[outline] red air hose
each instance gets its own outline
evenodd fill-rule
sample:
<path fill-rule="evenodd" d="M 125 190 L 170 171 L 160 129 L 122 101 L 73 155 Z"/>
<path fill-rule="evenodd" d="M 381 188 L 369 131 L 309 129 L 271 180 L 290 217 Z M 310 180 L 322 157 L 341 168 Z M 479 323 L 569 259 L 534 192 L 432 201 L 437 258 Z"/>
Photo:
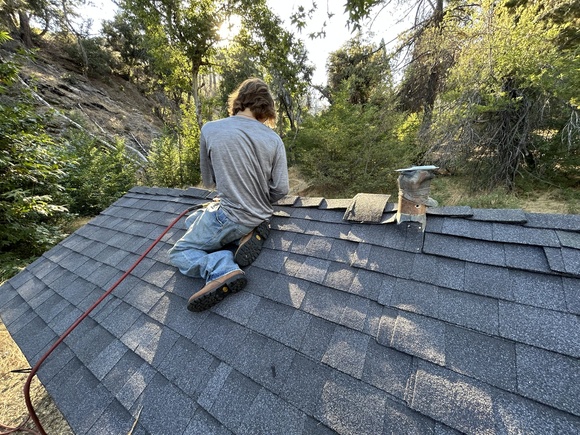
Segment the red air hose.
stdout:
<path fill-rule="evenodd" d="M 201 204 L 189 208 L 182 212 L 163 232 L 123 275 L 88 309 L 64 332 L 43 356 L 38 361 L 32 369 L 28 377 L 24 386 L 24 393 L 26 405 L 30 416 L 39 431 L 43 435 L 47 435 L 42 426 L 34 410 L 30 396 L 30 385 L 33 378 L 43 363 L 48 357 L 81 322 L 115 289 L 134 269 L 166 234 L 186 213 L 203 207 L 206 204 Z"/>

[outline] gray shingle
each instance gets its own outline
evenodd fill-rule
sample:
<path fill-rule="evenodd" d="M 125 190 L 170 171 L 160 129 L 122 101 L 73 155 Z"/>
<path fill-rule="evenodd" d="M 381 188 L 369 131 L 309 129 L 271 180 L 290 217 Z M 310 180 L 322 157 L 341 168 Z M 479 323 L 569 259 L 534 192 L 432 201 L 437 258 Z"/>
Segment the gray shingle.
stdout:
<path fill-rule="evenodd" d="M 144 363 L 131 372 L 131 376 L 128 376 L 126 381 L 116 392 L 115 396 L 126 408 L 135 412 L 136 417 L 138 414 L 139 410 L 135 410 L 135 403 L 140 407 L 139 399 L 151 381 L 157 373 L 149 364 Z"/>
<path fill-rule="evenodd" d="M 580 227 L 580 215 L 567 215 L 555 214 L 533 213 L 526 213 L 526 226 L 537 228 L 549 228 L 561 230 L 577 231 Z"/>
<path fill-rule="evenodd" d="M 343 264 L 331 263 L 329 267 L 325 278 L 322 284 L 325 286 L 340 290 L 347 291 L 350 289 L 356 273 L 356 269 L 348 267 Z"/>
<path fill-rule="evenodd" d="M 260 386 L 250 379 L 236 371 L 231 370 L 217 394 L 211 408 L 207 411 L 216 418 L 219 422 L 232 431 L 239 431 L 240 425 L 248 415 L 251 409 L 252 405 L 260 390 Z"/>
<path fill-rule="evenodd" d="M 428 207 L 426 211 L 427 215 L 442 216 L 462 216 L 469 217 L 473 215 L 473 211 L 471 207 L 467 206 L 444 206 L 442 207 Z"/>
<path fill-rule="evenodd" d="M 316 361 L 321 361 L 323 356 L 324 355 L 334 333 L 335 324 L 324 320 L 314 316 L 308 326 L 305 336 L 300 346 L 300 352 L 310 357 Z"/>
<path fill-rule="evenodd" d="M 342 209 L 331 210 L 326 200 L 303 198 L 289 206 L 277 206 L 271 232 L 257 261 L 245 269 L 249 282 L 244 291 L 199 314 L 186 310 L 187 299 L 205 282 L 184 276 L 169 264 L 168 250 L 184 232 L 183 219 L 52 355 L 38 375 L 57 402 L 67 395 L 65 408 L 77 433 L 125 433 L 136 423 L 133 433 L 237 434 L 244 433 L 422 433 L 444 435 L 463 433 L 576 433 L 580 431 L 579 366 L 580 256 L 577 217 L 524 215 L 530 222 L 522 224 L 522 210 L 430 210 L 425 233 L 416 225 L 363 225 L 344 222 Z M 182 196 L 183 190 L 139 187 L 0 288 L 0 313 L 12 335 L 21 340 L 28 360 L 33 361 L 133 264 L 157 234 L 187 206 L 206 199 Z M 71 404 L 84 394 L 65 390 L 74 378 L 97 412 L 83 422 Z M 380 219 L 388 219 L 397 205 L 392 203 Z M 92 391 L 96 389 L 100 402 L 93 402 Z"/>
<path fill-rule="evenodd" d="M 259 297 L 247 291 L 243 291 L 232 297 L 227 298 L 219 304 L 214 307 L 214 312 L 220 315 L 245 326 L 251 317 L 261 300 Z M 250 285 L 252 285 L 253 281 L 250 281 Z"/>
<path fill-rule="evenodd" d="M 561 245 L 562 246 L 576 249 L 580 249 L 580 233 L 567 231 L 563 231 L 557 230 L 556 233 Z"/>
<path fill-rule="evenodd" d="M 499 301 L 500 335 L 509 339 L 539 347 L 544 349 L 551 350 L 575 357 L 580 357 L 580 330 L 577 316 L 539 308 L 513 303 Z"/>
<path fill-rule="evenodd" d="M 335 262 L 342 263 L 349 265 L 355 260 L 355 254 L 357 250 L 358 244 L 354 242 L 346 240 L 340 239 L 334 239 L 332 242 L 332 248 L 328 255 L 328 259 Z"/>
<path fill-rule="evenodd" d="M 303 312 L 298 310 L 294 310 L 290 318 L 285 322 L 278 325 L 271 335 L 274 339 L 283 344 L 294 349 L 299 349 L 301 343 L 311 322 L 312 316 Z"/>
<path fill-rule="evenodd" d="M 38 315 L 32 313 L 22 317 L 23 323 L 22 327 L 13 328 L 17 331 L 12 334 L 13 339 L 18 343 L 20 348 L 25 355 L 28 355 L 28 359 L 31 364 L 35 364 L 44 353 L 45 348 L 52 344 L 57 338 L 56 334 L 48 326 Z"/>
<path fill-rule="evenodd" d="M 447 218 L 443 220 L 441 233 L 473 239 L 492 241 L 493 240 L 493 224 L 489 222 L 484 222 L 462 219 L 453 219 Z"/>
<path fill-rule="evenodd" d="M 232 433 L 202 408 L 198 407 L 194 414 L 192 419 L 183 435 L 231 435 Z"/>
<path fill-rule="evenodd" d="M 217 352 L 223 341 L 227 335 L 230 329 L 235 323 L 210 311 L 209 314 L 201 313 L 199 314 L 204 317 L 203 322 L 192 339 L 192 341 L 207 351 L 213 354 Z M 198 313 L 194 313 L 195 317 Z"/>
<path fill-rule="evenodd" d="M 191 339 L 198 331 L 209 312 L 197 314 L 192 313 L 186 309 L 186 301 L 180 297 L 170 293 L 166 293 L 159 300 L 152 310 L 148 313 L 150 317 L 158 322 L 167 326 L 184 337 Z"/>
<path fill-rule="evenodd" d="M 244 364 L 244 373 L 258 383 L 276 394 L 281 390 L 289 371 L 293 359 L 296 353 L 296 351 L 274 340 L 266 339 L 263 346 L 260 351 L 261 353 L 261 358 L 254 359 L 248 364 Z"/>
<path fill-rule="evenodd" d="M 547 248 L 543 248 L 549 267 L 552 271 L 557 272 L 566 273 L 566 268 L 562 254 L 562 250 L 559 248 L 551 248 L 545 247 Z"/>
<path fill-rule="evenodd" d="M 562 255 L 565 267 L 566 272 L 576 276 L 580 276 L 580 250 L 576 249 L 566 248 L 562 248 Z"/>
<path fill-rule="evenodd" d="M 67 415 L 67 421 L 75 433 L 86 433 L 92 427 L 112 401 L 113 397 L 99 382 L 86 367 L 80 366 L 79 368 L 62 379 L 61 383 L 55 386 L 54 393 L 62 397 L 59 403 L 59 409 L 63 414 Z M 92 394 L 85 394 L 88 390 Z"/>
<path fill-rule="evenodd" d="M 575 434 L 580 433 L 580 419 L 571 416 L 557 411 L 550 407 L 546 406 L 515 396 L 502 394 L 497 396 L 494 401 L 494 405 L 498 416 L 504 416 L 500 419 L 498 418 L 495 423 L 497 432 L 502 433 L 543 434 Z"/>
<path fill-rule="evenodd" d="M 417 254 L 402 251 L 398 251 L 376 246 L 371 246 L 367 264 L 363 267 L 367 269 L 380 272 L 386 275 L 388 275 L 405 278 L 409 278 L 412 272 L 415 258 Z"/>
<path fill-rule="evenodd" d="M 264 286 L 260 290 L 259 295 L 277 302 L 296 308 L 300 307 L 307 291 L 311 284 L 310 282 L 301 279 L 279 274 L 278 276 L 272 276 L 270 280 L 266 282 Z M 251 290 L 255 289 L 254 288 L 252 280 Z"/>
<path fill-rule="evenodd" d="M 323 424 L 319 421 L 311 417 L 307 416 L 304 425 L 303 435 L 334 435 L 337 433 Z"/>
<path fill-rule="evenodd" d="M 73 359 L 77 364 L 81 364 L 75 356 L 73 352 L 65 343 L 60 343 L 56 350 L 50 353 L 45 361 L 40 367 L 37 373 L 38 378 L 45 386 L 52 382 L 54 377 L 59 375 L 63 368 L 67 366 Z M 45 352 L 49 352 L 47 348 Z"/>
<path fill-rule="evenodd" d="M 261 389 L 248 412 L 246 418 L 239 429 L 239 433 L 248 435 L 281 433 L 290 435 L 294 434 L 301 435 L 304 427 L 305 415 L 295 408 L 283 401 L 265 389 Z"/>
<path fill-rule="evenodd" d="M 432 254 L 471 262 L 501 266 L 505 266 L 505 258 L 504 247 L 502 244 L 477 240 L 471 240 L 437 234 L 425 233 L 424 252 L 428 254 Z"/>
<path fill-rule="evenodd" d="M 301 308 L 302 310 L 315 316 L 320 317 L 333 322 L 339 322 L 342 316 L 343 311 L 349 295 L 346 293 L 325 287 L 313 284 L 309 288 L 303 301 Z"/>
<path fill-rule="evenodd" d="M 461 431 L 466 432 L 485 434 L 495 434 L 495 425 L 494 400 L 492 391 L 482 383 L 427 362 L 419 361 L 414 390 L 410 406 L 421 413 Z"/>
<path fill-rule="evenodd" d="M 138 434 L 136 428 L 133 428 L 134 422 L 133 416 L 115 399 L 113 399 L 100 417 L 91 427 L 87 433 L 89 435 L 131 433 Z"/>
<path fill-rule="evenodd" d="M 115 337 L 103 327 L 99 325 L 92 319 L 86 318 L 69 334 L 65 340 L 68 346 L 75 350 L 76 355 L 85 365 L 90 366 L 94 359 L 111 344 L 117 341 Z"/>
<path fill-rule="evenodd" d="M 454 371 L 477 379 L 487 383 L 512 392 L 516 392 L 516 350 L 515 343 L 466 329 L 447 325 L 445 333 L 445 340 L 446 366 Z"/>
<path fill-rule="evenodd" d="M 469 292 L 506 300 L 514 300 L 512 285 L 510 283 L 509 270 L 504 268 L 493 266 L 470 263 L 465 264 L 465 291 Z"/>
<path fill-rule="evenodd" d="M 102 383 L 112 395 L 117 396 L 123 389 L 128 380 L 139 370 L 144 366 L 150 367 L 145 361 L 133 352 L 126 352 L 107 374 L 103 379 Z M 129 407 L 133 404 L 131 403 Z"/>
<path fill-rule="evenodd" d="M 505 245 L 505 256 L 506 266 L 511 268 L 542 272 L 546 273 L 550 272 L 550 267 L 543 249 L 544 248 L 520 245 Z"/>
<path fill-rule="evenodd" d="M 208 383 L 205 388 L 201 393 L 197 401 L 198 404 L 208 411 L 211 409 L 218 396 L 221 389 L 232 371 L 232 367 L 224 363 L 221 363 L 210 378 Z"/>
<path fill-rule="evenodd" d="M 37 307 L 36 311 L 41 318 L 46 322 L 49 323 L 67 307 L 71 305 L 67 300 L 63 298 L 59 295 L 53 292 L 45 291 L 46 294 L 50 296 L 44 303 Z"/>
<path fill-rule="evenodd" d="M 550 309 L 564 311 L 566 310 L 566 302 L 563 287 L 562 278 L 558 276 L 545 275 L 518 271 L 510 271 L 510 286 L 513 290 L 515 301 L 524 304 Z"/>
<path fill-rule="evenodd" d="M 101 351 L 95 356 L 92 359 L 87 365 L 87 367 L 99 381 L 102 381 L 103 379 L 128 351 L 128 348 L 118 340 L 116 339 L 111 342 Z"/>
<path fill-rule="evenodd" d="M 364 331 L 367 320 L 367 317 L 371 303 L 369 300 L 352 294 L 348 299 L 346 305 L 339 323 L 355 331 Z"/>
<path fill-rule="evenodd" d="M 408 355 L 391 348 L 381 345 L 374 340 L 369 340 L 368 349 L 363 371 L 362 380 L 398 398 L 403 399 L 405 390 L 411 374 L 412 366 L 412 357 Z"/>
<path fill-rule="evenodd" d="M 144 281 L 135 280 L 136 286 L 131 289 L 124 297 L 124 301 L 133 306 L 138 310 L 146 313 L 150 311 L 163 295 L 163 293 L 159 288 Z"/>
<path fill-rule="evenodd" d="M 322 394 L 314 417 L 341 434 L 350 435 L 381 433 L 385 411 L 385 395 L 379 390 L 357 381 L 347 375 L 334 371 L 323 387 Z"/>
<path fill-rule="evenodd" d="M 188 425 L 191 418 L 196 409 L 195 403 L 181 391 L 168 381 L 161 375 L 157 374 L 152 380 L 148 382 L 142 396 L 142 402 L 138 405 L 141 412 L 139 416 L 139 421 L 148 432 L 153 433 L 183 433 Z"/>
<path fill-rule="evenodd" d="M 517 345 L 517 359 L 518 391 L 523 395 L 543 403 L 571 413 L 580 416 L 580 404 L 578 400 L 580 396 L 580 360 L 529 346 Z"/>
<path fill-rule="evenodd" d="M 528 219 L 527 215 L 522 210 L 518 209 L 472 209 L 473 213 L 473 219 L 484 221 L 493 222 L 501 222 L 522 223 L 526 223 Z"/>
<path fill-rule="evenodd" d="M 248 328 L 267 336 L 274 334 L 279 324 L 284 324 L 292 315 L 292 309 L 285 305 L 266 299 L 261 299 L 255 308 L 250 318 L 247 323 Z"/>
<path fill-rule="evenodd" d="M 329 378 L 332 370 L 327 366 L 316 362 L 300 354 L 296 354 L 289 369 L 286 381 L 280 391 L 280 396 L 291 404 L 311 416 L 315 410 L 321 396 L 323 387 Z"/>
<path fill-rule="evenodd" d="M 159 372 L 163 374 L 167 379 L 178 387 L 190 397 L 196 400 L 200 393 L 205 389 L 215 370 L 219 364 L 219 360 L 184 337 L 180 337 L 174 345 L 169 351 L 159 366 Z"/>
<path fill-rule="evenodd" d="M 270 249 L 264 248 L 259 256 L 251 266 L 256 267 L 263 269 L 274 272 L 280 272 L 282 269 L 288 257 L 288 255 L 283 252 L 278 251 L 274 251 Z"/>
<path fill-rule="evenodd" d="M 379 303 L 392 306 L 404 311 L 408 311 L 433 317 L 436 317 L 441 305 L 439 302 L 440 295 L 440 291 L 438 287 L 428 284 L 420 283 L 408 280 L 401 279 L 397 279 L 393 289 L 389 304 L 389 300 L 383 300 L 379 297 Z"/>
<path fill-rule="evenodd" d="M 178 337 L 177 333 L 145 316 L 140 316 L 127 332 L 120 337 L 121 341 L 128 347 L 150 364 L 156 366 L 160 364 L 167 352 L 173 345 Z"/>
<path fill-rule="evenodd" d="M 380 294 L 382 295 L 382 299 L 390 299 L 389 294 L 391 294 L 395 284 L 396 278 L 382 275 L 378 273 L 361 269 L 356 271 L 356 275 L 353 279 L 352 284 L 349 289 L 349 292 L 374 301 L 378 300 Z"/>
<path fill-rule="evenodd" d="M 569 312 L 580 315 L 580 279 L 576 278 L 563 278 L 563 286 L 566 299 L 567 308 Z"/>
<path fill-rule="evenodd" d="M 485 332 L 489 334 L 497 334 L 499 329 L 498 316 L 498 301 L 491 298 L 472 294 L 468 294 L 446 289 L 439 289 L 439 302 L 437 319 L 438 318 L 451 323 Z"/>
<path fill-rule="evenodd" d="M 297 272 L 296 276 L 302 279 L 316 283 L 322 283 L 326 276 L 327 271 L 330 265 L 329 261 L 311 257 L 307 257 Z"/>
<path fill-rule="evenodd" d="M 315 220 L 309 222 L 305 231 L 305 234 L 323 237 L 331 239 L 347 239 L 349 232 L 351 228 L 351 224 L 339 224 L 335 222 L 328 222 Z M 317 218 L 321 219 L 321 216 Z"/>
<path fill-rule="evenodd" d="M 338 326 L 335 330 L 330 342 L 324 355 L 323 354 L 322 362 L 356 378 L 361 380 L 368 345 L 370 337 L 369 336 L 353 330 Z"/>
<path fill-rule="evenodd" d="M 120 337 L 128 331 L 135 323 L 141 314 L 136 308 L 124 302 L 121 302 L 104 318 L 99 323 L 117 337 Z"/>
<path fill-rule="evenodd" d="M 434 420 L 418 413 L 399 403 L 390 400 L 386 400 L 385 415 L 384 424 L 382 434 L 387 435 L 399 435 L 403 429 L 408 434 L 417 434 L 426 435 L 437 434 Z"/>

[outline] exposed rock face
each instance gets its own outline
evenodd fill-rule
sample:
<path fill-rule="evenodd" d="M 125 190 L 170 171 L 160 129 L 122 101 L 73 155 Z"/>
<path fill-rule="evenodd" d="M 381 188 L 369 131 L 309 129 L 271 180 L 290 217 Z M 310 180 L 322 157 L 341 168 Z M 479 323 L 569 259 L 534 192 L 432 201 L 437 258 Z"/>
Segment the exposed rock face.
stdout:
<path fill-rule="evenodd" d="M 161 135 L 163 124 L 155 114 L 155 110 L 158 105 L 153 99 L 146 96 L 132 83 L 118 76 L 111 75 L 97 79 L 84 77 L 72 62 L 61 55 L 42 49 L 34 60 L 27 63 L 20 71 L 20 76 L 44 102 L 39 104 L 46 107 L 50 106 L 65 116 L 80 124 L 90 132 L 112 143 L 115 137 L 124 138 L 126 144 L 146 155 L 152 140 Z M 59 121 L 66 123 L 65 118 L 59 116 Z"/>

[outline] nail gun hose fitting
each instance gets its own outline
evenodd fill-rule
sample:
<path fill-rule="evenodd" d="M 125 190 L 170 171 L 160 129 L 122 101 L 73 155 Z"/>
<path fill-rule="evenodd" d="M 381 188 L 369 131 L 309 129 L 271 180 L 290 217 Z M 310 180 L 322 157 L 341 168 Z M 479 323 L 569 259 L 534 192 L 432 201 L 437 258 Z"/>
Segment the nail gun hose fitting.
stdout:
<path fill-rule="evenodd" d="M 200 204 L 190 207 L 185 210 L 176 218 L 168 226 L 151 245 L 136 261 L 101 297 L 90 307 L 62 334 L 42 357 L 37 362 L 30 372 L 23 389 L 27 408 L 30 416 L 41 435 L 47 435 L 41 424 L 37 415 L 34 410 L 30 396 L 30 388 L 32 380 L 43 363 L 50 355 L 79 324 L 124 280 L 168 232 L 183 216 L 191 211 L 204 207 L 207 204 Z"/>

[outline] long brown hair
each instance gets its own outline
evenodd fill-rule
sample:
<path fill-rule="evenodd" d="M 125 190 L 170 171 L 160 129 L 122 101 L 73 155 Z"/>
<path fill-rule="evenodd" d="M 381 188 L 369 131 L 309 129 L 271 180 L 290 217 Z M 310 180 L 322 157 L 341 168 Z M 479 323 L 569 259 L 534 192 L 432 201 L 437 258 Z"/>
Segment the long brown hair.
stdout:
<path fill-rule="evenodd" d="M 256 119 L 271 126 L 275 125 L 276 117 L 276 111 L 274 102 L 268 86 L 265 82 L 257 78 L 249 78 L 240 84 L 236 90 L 229 95 L 228 102 L 229 112 L 231 116 L 235 115 L 239 112 L 249 108 Z"/>

